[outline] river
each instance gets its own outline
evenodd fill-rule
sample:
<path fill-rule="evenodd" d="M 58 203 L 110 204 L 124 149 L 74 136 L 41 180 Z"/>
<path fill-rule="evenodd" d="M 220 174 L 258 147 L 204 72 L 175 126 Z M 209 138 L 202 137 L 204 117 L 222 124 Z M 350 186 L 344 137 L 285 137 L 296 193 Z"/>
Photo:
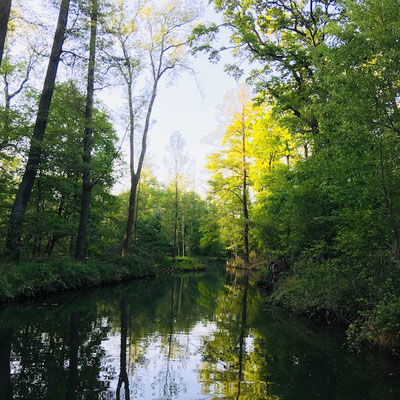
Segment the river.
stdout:
<path fill-rule="evenodd" d="M 306 399 L 383 400 L 400 398 L 399 363 L 384 355 L 367 352 L 355 354 L 344 348 L 344 333 L 338 329 L 293 316 L 265 304 L 265 294 L 256 288 L 251 278 L 217 267 L 203 273 L 191 274 L 134 281 L 128 284 L 112 286 L 56 296 L 39 301 L 22 303 L 4 307 L 0 311 L 0 399 L 56 400 L 67 399 L 266 399 L 299 400 Z"/>

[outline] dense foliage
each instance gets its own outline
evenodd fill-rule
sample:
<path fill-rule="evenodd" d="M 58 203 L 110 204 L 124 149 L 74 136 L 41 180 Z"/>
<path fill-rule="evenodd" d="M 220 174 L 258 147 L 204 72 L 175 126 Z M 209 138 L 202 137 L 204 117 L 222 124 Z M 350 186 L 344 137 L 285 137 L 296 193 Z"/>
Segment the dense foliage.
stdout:
<path fill-rule="evenodd" d="M 251 179 L 250 210 L 250 248 L 255 263 L 272 262 L 262 276 L 274 288 L 273 299 L 294 310 L 344 321 L 348 324 L 351 341 L 358 344 L 366 340 L 396 348 L 400 338 L 399 228 L 400 204 L 398 151 L 400 143 L 400 114 L 399 33 L 400 11 L 397 1 L 348 0 L 334 1 L 319 0 L 301 1 L 232 0 L 213 2 L 223 18 L 222 26 L 198 26 L 192 39 L 195 50 L 209 51 L 211 59 L 224 49 L 213 48 L 212 39 L 223 26 L 228 27 L 239 61 L 248 56 L 255 66 L 248 79 L 255 92 L 254 104 L 248 108 L 251 153 L 247 167 Z M 238 148 L 226 139 L 230 129 L 238 118 L 236 113 L 224 129 L 224 150 L 213 157 L 210 167 L 215 174 L 212 182 L 214 203 L 221 205 L 221 196 L 215 188 L 228 180 L 232 183 L 233 165 L 230 172 L 217 161 L 226 153 L 231 160 Z M 229 238 L 241 249 L 243 214 L 231 214 L 233 195 L 222 202 L 228 206 L 220 214 L 226 223 L 219 227 L 224 238 L 224 226 L 233 222 L 240 234 Z M 236 75 L 241 73 L 236 64 L 227 68 Z"/>
<path fill-rule="evenodd" d="M 163 259 L 168 264 L 188 255 L 219 255 L 227 250 L 236 264 L 262 266 L 261 276 L 274 288 L 272 299 L 294 310 L 347 322 L 350 341 L 356 345 L 367 340 L 397 349 L 400 342 L 400 188 L 399 184 L 400 114 L 400 8 L 397 0 L 271 0 L 213 0 L 215 8 L 222 16 L 222 25 L 198 25 L 189 39 L 187 30 L 198 17 L 197 5 L 171 1 L 160 7 L 138 3 L 132 9 L 127 2 L 62 0 L 60 14 L 68 32 L 63 36 L 58 23 L 52 49 L 59 49 L 62 57 L 44 57 L 50 53 L 46 25 L 26 22 L 24 5 L 13 6 L 0 70 L 4 100 L 0 109 L 0 246 L 13 260 L 44 260 L 75 255 L 78 226 L 83 237 L 79 259 L 110 258 L 130 252 L 156 263 Z M 175 167 L 170 186 L 160 185 L 144 162 L 152 111 L 161 77 L 187 68 L 189 41 L 194 51 L 208 51 L 211 59 L 218 59 L 220 52 L 232 46 L 239 63 L 226 67 L 235 77 L 243 73 L 239 67 L 245 58 L 255 67 L 247 79 L 254 96 L 243 86 L 228 95 L 222 108 L 227 116 L 221 131 L 221 148 L 209 157 L 208 167 L 212 173 L 209 197 L 205 202 L 185 182 L 182 158 L 184 141 L 177 133 L 171 137 L 170 150 Z M 130 193 L 112 194 L 112 188 L 121 173 L 122 160 L 115 127 L 117 123 L 99 100 L 93 101 L 94 89 L 113 84 L 124 82 L 125 94 L 125 127 L 130 140 Z M 216 49 L 212 41 L 224 27 L 231 31 L 231 43 Z M 48 68 L 42 91 L 37 88 L 46 63 Z M 55 85 L 58 61 L 63 64 Z M 44 97 L 50 108 L 43 108 Z M 69 7 L 69 23 L 65 16 Z"/>

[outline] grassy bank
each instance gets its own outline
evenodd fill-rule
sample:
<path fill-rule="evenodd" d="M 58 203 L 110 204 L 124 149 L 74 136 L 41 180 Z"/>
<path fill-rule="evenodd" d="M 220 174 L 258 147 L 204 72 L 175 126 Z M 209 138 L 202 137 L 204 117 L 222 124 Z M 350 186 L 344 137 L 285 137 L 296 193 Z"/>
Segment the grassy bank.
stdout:
<path fill-rule="evenodd" d="M 366 346 L 375 346 L 389 351 L 400 357 L 400 278 L 398 262 L 387 259 L 371 259 L 367 262 L 360 263 L 355 260 L 348 260 L 346 264 L 343 259 L 317 260 L 301 260 L 291 266 L 279 263 L 259 272 L 259 283 L 270 288 L 269 302 L 280 305 L 296 313 L 302 313 L 314 318 L 323 318 L 328 321 L 341 324 L 347 327 L 348 344 L 356 350 Z"/>
<path fill-rule="evenodd" d="M 62 259 L 43 262 L 33 261 L 16 264 L 2 264 L 0 268 L 0 303 L 26 298 L 30 298 L 65 291 L 94 287 L 106 284 L 115 283 L 141 278 L 154 276 L 158 274 L 173 273 L 200 270 L 206 268 L 198 260 L 186 257 L 177 258 L 175 263 L 170 257 L 165 257 L 160 264 L 154 264 L 152 260 L 136 256 L 118 257 L 107 260 L 93 259 L 84 263 L 69 259 Z"/>
<path fill-rule="evenodd" d="M 168 271 L 173 273 L 178 272 L 200 271 L 205 269 L 205 264 L 204 260 L 200 260 L 194 257 L 176 257 L 175 259 L 172 257 L 165 257 L 161 262 L 155 265 L 156 270 L 164 271 L 164 272 Z"/>

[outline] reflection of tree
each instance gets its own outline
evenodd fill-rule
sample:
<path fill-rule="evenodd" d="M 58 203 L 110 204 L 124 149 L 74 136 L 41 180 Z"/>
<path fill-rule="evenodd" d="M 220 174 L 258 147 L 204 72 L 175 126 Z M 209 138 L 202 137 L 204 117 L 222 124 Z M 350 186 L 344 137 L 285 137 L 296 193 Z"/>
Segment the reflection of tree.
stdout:
<path fill-rule="evenodd" d="M 160 388 L 160 393 L 163 399 L 170 399 L 176 396 L 182 391 L 184 391 L 185 383 L 182 378 L 178 369 L 173 368 L 176 360 L 179 360 L 179 367 L 183 369 L 185 362 L 185 358 L 189 356 L 189 340 L 188 336 L 179 334 L 182 330 L 187 329 L 186 323 L 192 316 L 186 307 L 190 305 L 185 300 L 190 291 L 187 285 L 191 279 L 186 277 L 181 277 L 172 282 L 168 304 L 169 307 L 168 312 L 164 307 L 163 314 L 169 319 L 162 319 L 160 324 L 161 342 L 161 350 L 165 357 L 165 365 L 155 379 Z M 186 344 L 179 341 L 183 338 L 187 340 Z"/>
<path fill-rule="evenodd" d="M 120 301 L 121 323 L 121 329 L 120 362 L 120 372 L 117 386 L 116 395 L 117 400 L 121 399 L 120 398 L 120 393 L 122 385 L 124 383 L 125 400 L 130 400 L 129 384 L 129 380 L 127 372 L 126 364 L 127 356 L 126 358 L 127 338 L 127 331 L 128 327 L 127 318 L 127 302 L 125 297 L 122 297 Z"/>
<path fill-rule="evenodd" d="M 248 311 L 248 292 L 249 280 L 248 275 L 244 275 L 242 286 L 239 286 L 240 278 L 235 277 L 233 285 L 226 285 L 224 290 L 219 293 L 215 314 L 217 326 L 216 332 L 210 337 L 204 337 L 203 364 L 199 372 L 200 378 L 203 384 L 203 393 L 208 394 L 213 391 L 218 395 L 223 395 L 225 399 L 278 399 L 269 395 L 267 383 L 261 379 L 259 372 L 263 361 L 262 352 L 252 347 L 253 339 L 249 334 L 247 325 Z"/>
<path fill-rule="evenodd" d="M 176 281 L 174 280 L 173 284 L 173 288 L 171 292 L 171 298 L 170 321 L 170 331 L 168 337 L 168 348 L 167 363 L 165 372 L 164 396 L 170 397 L 177 391 L 174 383 L 168 381 L 171 380 L 170 364 L 172 347 L 172 341 L 174 329 L 174 302 L 176 287 Z"/>
<path fill-rule="evenodd" d="M 12 400 L 13 398 L 11 379 L 10 368 L 11 345 L 12 339 L 12 329 L 6 328 L 0 331 L 0 388 L 1 398 L 5 400 Z"/>
<path fill-rule="evenodd" d="M 245 334 L 247 315 L 247 302 L 248 280 L 248 275 L 246 275 L 242 298 L 241 303 L 241 317 L 242 315 L 240 328 L 239 345 L 239 371 L 238 375 L 237 394 L 237 399 L 239 399 L 241 386 L 241 383 L 243 379 L 242 374 L 243 376 L 243 353 L 245 342 Z"/>
<path fill-rule="evenodd" d="M 78 378 L 78 362 L 79 340 L 79 321 L 80 317 L 78 312 L 72 312 L 71 316 L 70 333 L 70 347 L 69 368 L 69 372 L 67 385 L 67 389 L 66 400 L 74 400 L 77 398 Z"/>

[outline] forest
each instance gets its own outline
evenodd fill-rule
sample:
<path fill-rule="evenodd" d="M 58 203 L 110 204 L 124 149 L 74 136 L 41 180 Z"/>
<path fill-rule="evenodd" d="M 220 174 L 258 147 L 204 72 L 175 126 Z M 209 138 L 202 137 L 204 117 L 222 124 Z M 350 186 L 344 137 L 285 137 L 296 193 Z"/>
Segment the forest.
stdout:
<path fill-rule="evenodd" d="M 365 344 L 379 345 L 399 355 L 400 335 L 400 7 L 399 0 L 211 0 L 217 20 L 209 22 L 202 15 L 203 3 L 190 1 L 57 0 L 50 3 L 40 19 L 23 1 L 0 0 L 0 68 L 2 95 L 0 114 L 0 243 L 2 258 L 0 285 L 0 298 L 11 299 L 17 293 L 31 291 L 34 280 L 40 291 L 50 285 L 57 291 L 69 280 L 77 280 L 70 286 L 98 282 L 114 280 L 134 275 L 138 264 L 145 275 L 155 265 L 175 265 L 183 261 L 195 267 L 201 258 L 222 257 L 232 266 L 257 270 L 258 283 L 270 289 L 268 300 L 294 311 L 345 325 L 349 344 L 357 348 Z M 224 119 L 217 136 L 218 148 L 206 159 L 210 177 L 207 196 L 197 194 L 195 177 L 191 176 L 184 135 L 177 131 L 170 135 L 168 149 L 169 184 L 160 183 L 146 158 L 154 106 L 162 83 L 189 71 L 191 58 L 205 57 L 216 64 L 227 51 L 233 60 L 224 70 L 242 82 L 225 95 L 219 111 Z M 121 90 L 124 103 L 117 120 L 109 112 L 97 93 L 113 85 Z M 129 189 L 118 194 L 113 190 L 124 174 L 129 176 Z M 127 161 L 122 155 L 122 146 L 130 154 Z M 64 283 L 53 286 L 61 275 Z"/>

